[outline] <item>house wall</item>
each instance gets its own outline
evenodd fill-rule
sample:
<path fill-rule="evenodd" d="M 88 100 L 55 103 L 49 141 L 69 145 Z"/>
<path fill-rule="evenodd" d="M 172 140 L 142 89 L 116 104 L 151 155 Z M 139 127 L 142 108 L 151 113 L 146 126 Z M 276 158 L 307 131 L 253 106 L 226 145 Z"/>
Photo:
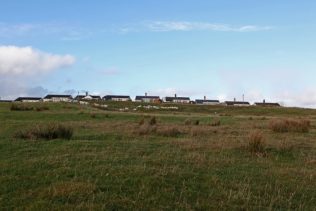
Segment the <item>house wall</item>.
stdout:
<path fill-rule="evenodd" d="M 110 100 L 115 101 L 130 101 L 130 99 L 128 98 L 113 98 Z"/>
<path fill-rule="evenodd" d="M 178 103 L 189 104 L 190 102 L 190 100 L 181 100 L 175 99 L 177 100 L 173 100 L 173 103 Z"/>
<path fill-rule="evenodd" d="M 40 100 L 22 100 L 21 102 L 29 103 L 40 102 Z"/>
<path fill-rule="evenodd" d="M 204 102 L 202 103 L 196 103 L 199 105 L 219 105 L 219 102 Z"/>
<path fill-rule="evenodd" d="M 70 98 L 64 97 L 54 97 L 50 99 L 43 99 L 44 102 L 69 102 L 72 100 Z"/>

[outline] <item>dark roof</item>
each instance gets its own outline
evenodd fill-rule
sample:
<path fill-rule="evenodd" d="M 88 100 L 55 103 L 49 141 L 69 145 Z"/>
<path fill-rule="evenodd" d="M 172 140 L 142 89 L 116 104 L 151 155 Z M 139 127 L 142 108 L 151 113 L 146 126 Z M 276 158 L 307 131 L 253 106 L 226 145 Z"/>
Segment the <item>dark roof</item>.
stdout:
<path fill-rule="evenodd" d="M 280 107 L 280 104 L 278 103 L 270 103 L 264 102 L 266 103 L 260 102 L 256 102 L 255 105 L 262 106 L 275 106 Z"/>
<path fill-rule="evenodd" d="M 190 98 L 188 97 L 166 97 L 165 100 L 169 102 L 171 102 L 175 100 L 190 100 Z"/>
<path fill-rule="evenodd" d="M 103 97 L 103 99 L 108 100 L 112 100 L 113 98 L 117 98 L 130 99 L 130 96 L 122 95 L 107 95 Z"/>
<path fill-rule="evenodd" d="M 160 97 L 158 96 L 136 96 L 135 100 L 141 100 L 145 98 L 146 99 L 160 99 Z"/>
<path fill-rule="evenodd" d="M 181 100 L 190 100 L 190 98 L 188 97 L 166 97 L 165 100 L 168 101 Z"/>
<path fill-rule="evenodd" d="M 101 99 L 101 96 L 94 95 L 90 95 L 91 97 L 97 99 Z"/>
<path fill-rule="evenodd" d="M 78 95 L 74 98 L 77 100 L 77 99 L 81 99 L 87 96 L 87 95 Z M 96 95 L 88 95 L 89 96 L 94 99 L 101 99 L 101 97 Z"/>
<path fill-rule="evenodd" d="M 73 99 L 77 99 L 75 100 L 83 98 L 87 95 L 78 95 Z"/>
<path fill-rule="evenodd" d="M 224 102 L 228 105 L 237 105 L 235 104 L 242 105 L 250 105 L 250 103 L 249 102 L 241 101 L 226 101 Z"/>
<path fill-rule="evenodd" d="M 19 97 L 16 99 L 14 100 L 16 101 L 29 100 L 40 100 L 43 98 L 37 97 Z"/>
<path fill-rule="evenodd" d="M 211 103 L 219 103 L 219 100 L 208 100 L 200 99 L 196 99 L 195 102 L 199 104 L 208 103 L 208 102 Z"/>
<path fill-rule="evenodd" d="M 72 96 L 70 95 L 58 95 L 50 94 L 46 96 L 45 95 L 44 99 L 50 99 L 55 97 L 56 98 L 72 98 Z"/>

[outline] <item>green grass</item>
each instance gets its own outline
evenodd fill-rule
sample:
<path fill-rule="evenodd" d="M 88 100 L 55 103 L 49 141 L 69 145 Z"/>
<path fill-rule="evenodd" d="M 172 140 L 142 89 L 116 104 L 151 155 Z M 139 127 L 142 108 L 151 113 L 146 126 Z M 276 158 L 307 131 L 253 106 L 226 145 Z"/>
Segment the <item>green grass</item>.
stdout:
<path fill-rule="evenodd" d="M 186 105 L 177 111 L 131 111 L 136 104 L 128 103 L 109 103 L 109 110 L 102 110 L 91 107 L 68 104 L 47 104 L 49 111 L 10 111 L 10 104 L 0 103 L 0 210 L 23 209 L 40 210 L 59 209 L 150 210 L 189 210 L 193 209 L 202 210 L 216 209 L 225 210 L 266 210 L 270 209 L 285 210 L 315 210 L 316 204 L 316 117 L 315 110 L 287 108 L 278 109 L 268 108 L 233 108 Z M 53 122 L 65 124 L 74 128 L 74 135 L 71 140 L 24 140 L 14 138 L 14 133 L 20 129 L 30 128 L 34 125 L 46 125 Z M 276 133 L 269 129 L 269 120 L 276 118 L 298 118 L 302 116 L 311 120 L 311 127 L 309 133 Z M 137 133 L 140 127 L 137 123 L 144 117 L 149 120 L 150 116 L 155 116 L 157 120 L 157 131 L 175 126 L 183 134 L 175 137 L 167 137 L 155 132 L 143 135 Z M 255 155 L 247 150 L 249 133 L 254 130 L 260 130 L 265 138 L 265 155 Z M 200 120 L 200 125 L 184 125 L 185 119 Z M 222 125 L 215 127 L 207 125 L 214 119 L 220 119 Z M 131 112 L 117 112 L 120 107 L 130 107 Z"/>

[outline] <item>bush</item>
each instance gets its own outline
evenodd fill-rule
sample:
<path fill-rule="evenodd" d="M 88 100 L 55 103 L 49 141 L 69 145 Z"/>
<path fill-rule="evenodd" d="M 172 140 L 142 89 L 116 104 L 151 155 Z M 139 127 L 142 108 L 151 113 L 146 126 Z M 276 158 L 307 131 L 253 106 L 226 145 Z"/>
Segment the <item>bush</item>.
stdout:
<path fill-rule="evenodd" d="M 34 108 L 33 107 L 28 105 L 22 104 L 12 103 L 14 104 L 11 104 L 10 110 L 13 111 L 32 111 Z"/>
<path fill-rule="evenodd" d="M 264 153 L 265 149 L 265 145 L 264 138 L 263 134 L 259 131 L 254 131 L 250 133 L 248 139 L 248 150 L 252 153 L 256 154 L 260 153 Z"/>
<path fill-rule="evenodd" d="M 281 119 L 277 119 L 275 120 L 271 120 L 269 124 L 269 127 L 272 131 L 281 133 L 290 132 L 296 132 L 305 133 L 309 132 L 309 130 L 311 126 L 311 122 L 308 120 L 301 120 Z"/>
<path fill-rule="evenodd" d="M 28 139 L 36 140 L 39 139 L 44 139 L 48 140 L 57 139 L 63 139 L 70 140 L 73 135 L 73 130 L 71 127 L 61 124 L 49 124 L 44 126 L 40 125 L 36 125 L 35 127 L 28 129 L 19 131 L 15 133 L 15 138 Z"/>
<path fill-rule="evenodd" d="M 91 118 L 96 118 L 97 117 L 95 113 L 93 113 L 89 116 L 91 116 Z"/>

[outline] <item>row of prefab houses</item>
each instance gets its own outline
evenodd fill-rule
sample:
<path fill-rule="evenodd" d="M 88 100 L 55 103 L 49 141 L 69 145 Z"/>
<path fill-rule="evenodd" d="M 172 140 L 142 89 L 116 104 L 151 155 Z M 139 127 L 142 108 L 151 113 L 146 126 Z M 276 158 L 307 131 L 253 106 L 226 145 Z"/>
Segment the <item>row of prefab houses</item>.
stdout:
<path fill-rule="evenodd" d="M 245 101 L 235 101 L 237 100 L 221 102 L 218 100 L 211 100 L 204 97 L 204 99 L 197 99 L 191 102 L 190 97 L 178 97 L 175 93 L 175 96 L 171 97 L 167 97 L 161 98 L 158 96 L 150 96 L 146 94 L 142 96 L 135 96 L 135 102 L 154 103 L 174 103 L 189 104 L 212 105 L 216 105 L 239 106 L 250 106 L 251 104 Z M 49 94 L 43 98 L 37 97 L 20 97 L 15 100 L 17 102 L 70 102 L 74 102 L 82 100 L 94 100 L 101 101 L 99 100 L 112 101 L 132 101 L 131 96 L 121 95 L 107 95 L 101 98 L 101 96 L 91 95 L 85 94 L 87 95 L 78 95 L 74 98 L 70 95 L 55 95 Z M 263 101 L 264 102 L 257 102 L 253 105 L 262 106 L 267 106 L 280 107 L 280 103 L 271 103 Z"/>

